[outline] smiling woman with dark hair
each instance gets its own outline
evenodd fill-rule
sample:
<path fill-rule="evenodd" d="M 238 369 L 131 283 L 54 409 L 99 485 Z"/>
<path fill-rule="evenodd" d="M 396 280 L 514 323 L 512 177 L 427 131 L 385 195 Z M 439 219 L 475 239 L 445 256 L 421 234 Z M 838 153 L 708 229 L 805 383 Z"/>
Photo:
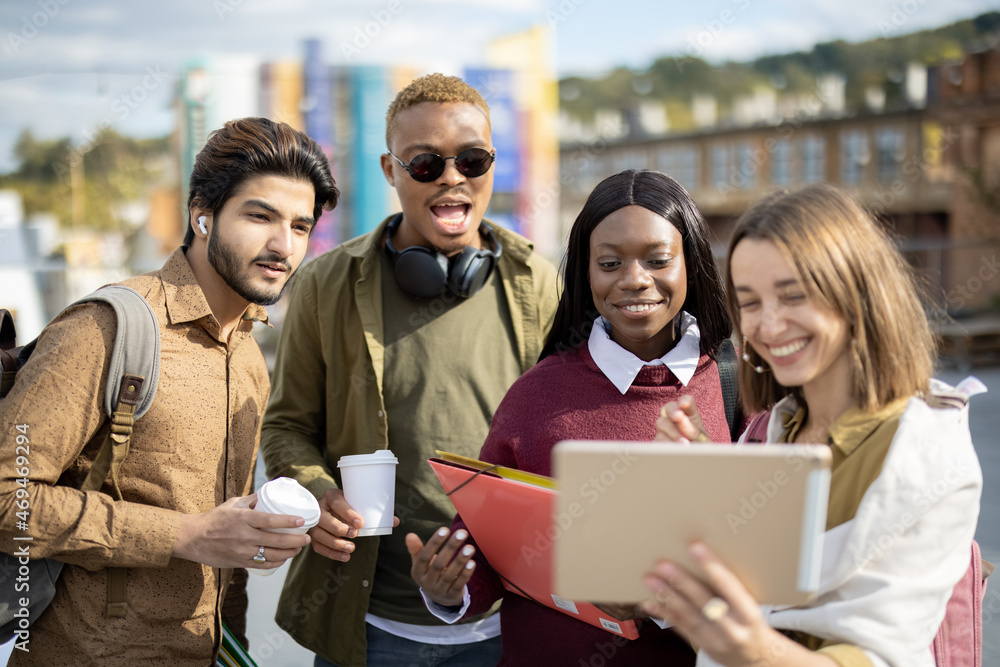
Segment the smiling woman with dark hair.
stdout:
<path fill-rule="evenodd" d="M 687 392 L 705 405 L 704 422 L 711 437 L 727 441 L 730 436 L 715 355 L 730 333 L 722 281 L 712 253 L 706 225 L 690 196 L 675 180 L 660 172 L 627 170 L 603 180 L 588 198 L 571 231 L 564 269 L 564 287 L 553 328 L 538 364 L 514 383 L 496 412 L 480 458 L 485 461 L 549 476 L 551 449 L 558 441 L 571 439 L 652 440 L 661 406 Z M 432 611 L 448 622 L 481 613 L 501 598 L 502 665 L 551 664 L 589 664 L 596 655 L 602 664 L 638 665 L 645 664 L 693 665 L 695 655 L 682 637 L 651 622 L 640 622 L 640 637 L 630 642 L 518 595 L 506 594 L 499 578 L 481 555 L 461 546 L 468 532 L 458 517 L 449 540 L 447 528 L 437 533 L 423 547 L 414 534 L 408 537 L 414 575 Z M 634 607 L 601 605 L 611 615 L 621 619 L 642 617 Z"/>
<path fill-rule="evenodd" d="M 662 172 L 627 170 L 607 178 L 595 188 L 577 218 L 571 231 L 564 266 L 565 287 L 551 330 L 540 358 L 575 348 L 587 337 L 598 313 L 591 290 L 591 239 L 594 232 L 607 217 L 629 207 L 642 209 L 670 223 L 679 235 L 681 248 L 680 264 L 688 268 L 682 298 L 673 300 L 673 304 L 694 317 L 698 324 L 701 351 L 713 355 L 718 346 L 731 332 L 722 280 L 714 258 L 708 229 L 696 205 L 679 183 Z"/>

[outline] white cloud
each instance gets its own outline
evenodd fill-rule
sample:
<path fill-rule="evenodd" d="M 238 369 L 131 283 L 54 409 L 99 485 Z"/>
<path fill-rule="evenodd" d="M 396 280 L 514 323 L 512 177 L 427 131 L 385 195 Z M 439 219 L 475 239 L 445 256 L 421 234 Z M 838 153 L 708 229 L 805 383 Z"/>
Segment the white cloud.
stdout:
<path fill-rule="evenodd" d="M 72 0 L 52 16 L 14 51 L 9 37 L 38 11 L 38 0 L 0 1 L 0 99 L 0 172 L 10 168 L 6 156 L 19 131 L 27 125 L 43 136 L 78 135 L 108 115 L 114 99 L 140 84 L 148 66 L 175 76 L 186 62 L 203 54 L 251 54 L 263 60 L 299 60 L 304 38 L 321 38 L 326 61 L 336 64 L 408 65 L 420 72 L 439 70 L 454 71 L 484 62 L 486 44 L 495 38 L 558 18 L 552 31 L 558 67 L 563 71 L 601 71 L 620 64 L 643 68 L 660 55 L 683 55 L 689 40 L 728 9 L 735 17 L 705 51 L 708 58 L 744 60 L 764 54 L 811 48 L 814 42 L 842 38 L 854 41 L 879 36 L 879 21 L 892 21 L 893 11 L 904 11 L 900 33 L 941 25 L 997 8 L 997 0 L 718 0 L 702 3 L 673 3 L 656 0 L 176 0 L 166 2 L 90 0 Z M 169 130 L 167 106 L 173 86 L 173 78 L 141 102 L 120 125 L 131 132 Z M 357 48 L 358 31 L 369 40 L 363 48 Z M 345 46 L 359 50 L 348 61 Z"/>

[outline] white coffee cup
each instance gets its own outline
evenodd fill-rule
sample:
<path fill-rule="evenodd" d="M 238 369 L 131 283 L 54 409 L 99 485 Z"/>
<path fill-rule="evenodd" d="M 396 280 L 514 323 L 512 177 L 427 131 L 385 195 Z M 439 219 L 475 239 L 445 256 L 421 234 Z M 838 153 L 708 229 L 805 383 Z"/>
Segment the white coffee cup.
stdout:
<path fill-rule="evenodd" d="M 365 526 L 358 531 L 358 537 L 390 534 L 393 528 L 394 508 L 395 473 L 398 460 L 389 450 L 379 450 L 370 454 L 342 456 L 337 464 L 341 474 L 343 492 L 347 503 L 362 516 Z"/>
<path fill-rule="evenodd" d="M 320 507 L 315 497 L 295 480 L 287 477 L 280 477 L 263 484 L 257 492 L 257 502 L 254 509 L 262 512 L 298 516 L 304 518 L 304 524 L 300 527 L 275 529 L 268 532 L 292 534 L 304 534 L 318 523 L 320 516 Z M 269 569 L 248 568 L 249 571 L 262 576 L 268 576 L 274 573 L 277 568 Z"/>

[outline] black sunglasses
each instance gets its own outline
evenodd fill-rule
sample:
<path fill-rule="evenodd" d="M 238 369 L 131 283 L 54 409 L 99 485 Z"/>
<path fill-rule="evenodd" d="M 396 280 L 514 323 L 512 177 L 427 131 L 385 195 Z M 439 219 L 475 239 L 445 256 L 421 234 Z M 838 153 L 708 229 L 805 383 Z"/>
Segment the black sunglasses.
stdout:
<path fill-rule="evenodd" d="M 404 163 L 390 151 L 388 152 L 409 174 L 414 180 L 424 183 L 434 181 L 442 175 L 446 165 L 446 160 L 453 159 L 456 169 L 464 176 L 470 178 L 478 177 L 486 173 L 495 160 L 495 150 L 491 152 L 481 148 L 469 148 L 452 157 L 444 157 L 431 153 L 421 153 L 410 160 L 409 164 Z"/>

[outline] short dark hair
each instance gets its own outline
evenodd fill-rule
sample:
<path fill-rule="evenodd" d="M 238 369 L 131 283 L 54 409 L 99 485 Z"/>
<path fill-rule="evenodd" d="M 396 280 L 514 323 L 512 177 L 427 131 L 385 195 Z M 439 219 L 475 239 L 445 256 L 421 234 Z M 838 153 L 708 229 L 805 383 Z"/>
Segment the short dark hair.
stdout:
<path fill-rule="evenodd" d="M 677 181 L 663 173 L 651 170 L 627 170 L 609 177 L 598 184 L 588 198 L 572 227 L 563 264 L 564 286 L 553 324 L 539 359 L 561 350 L 571 349 L 587 340 L 593 321 L 598 316 L 589 282 L 590 240 L 593 230 L 609 215 L 620 209 L 634 205 L 643 207 L 667 220 L 680 232 L 687 275 L 687 295 L 682 309 L 696 317 L 701 334 L 700 351 L 713 357 L 718 346 L 732 332 L 721 275 L 713 254 L 708 228 L 691 196 Z"/>
<path fill-rule="evenodd" d="M 194 204 L 209 211 L 218 212 L 237 189 L 248 179 L 262 175 L 275 175 L 311 181 L 315 191 L 314 219 L 318 220 L 323 210 L 332 210 L 338 202 L 339 192 L 332 176 L 329 161 L 318 144 L 306 135 L 285 123 L 277 123 L 266 118 L 250 117 L 229 121 L 221 128 L 211 133 L 205 146 L 197 155 L 189 183 L 188 213 Z M 189 219 L 183 245 L 189 246 L 193 242 L 194 234 Z"/>
<path fill-rule="evenodd" d="M 387 110 L 386 123 L 386 145 L 391 149 L 391 140 L 397 126 L 397 116 L 403 110 L 424 102 L 441 103 L 468 103 L 476 105 L 485 113 L 488 123 L 490 122 L 490 112 L 488 104 L 478 91 L 460 78 L 439 73 L 433 73 L 416 79 L 397 94 Z"/>

